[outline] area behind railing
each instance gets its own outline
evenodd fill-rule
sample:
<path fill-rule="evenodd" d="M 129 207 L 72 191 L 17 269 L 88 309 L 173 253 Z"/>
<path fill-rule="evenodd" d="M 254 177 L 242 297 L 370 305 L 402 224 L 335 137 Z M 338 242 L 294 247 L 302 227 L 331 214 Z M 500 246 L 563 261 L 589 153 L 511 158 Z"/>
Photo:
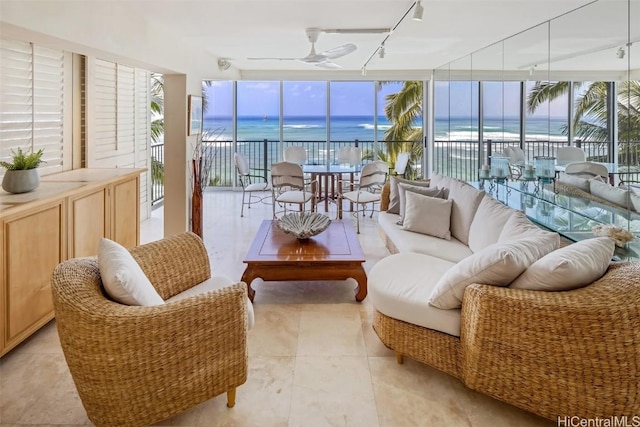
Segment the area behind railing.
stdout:
<path fill-rule="evenodd" d="M 238 185 L 233 155 L 236 151 L 246 156 L 253 173 L 270 179 L 270 164 L 283 160 L 282 151 L 290 146 L 303 146 L 307 153 L 307 163 L 314 164 L 337 163 L 339 148 L 353 146 L 361 148 L 364 162 L 379 160 L 387 161 L 392 172 L 397 154 L 404 151 L 411 152 L 410 168 L 412 177 L 418 178 L 423 176 L 422 168 L 424 151 L 422 141 L 365 141 L 359 140 L 330 142 L 302 140 L 283 142 L 265 139 L 235 142 L 227 140 L 204 141 L 208 148 L 214 151 L 215 155 L 209 182 L 209 186 L 222 187 L 233 187 Z M 482 145 L 483 161 L 479 160 L 479 146 L 477 141 L 458 141 L 436 140 L 434 144 L 433 170 L 439 173 L 468 181 L 477 180 L 480 167 L 493 155 L 501 154 L 507 146 L 516 146 L 518 142 L 485 140 Z M 631 173 L 625 175 L 625 181 L 640 181 L 640 142 L 621 143 L 618 155 L 618 163 Z M 153 144 L 152 149 L 152 199 L 154 204 L 162 201 L 164 189 L 164 144 Z M 525 159 L 531 163 L 536 156 L 556 156 L 557 149 L 568 144 L 563 141 L 532 140 L 524 142 Z M 611 161 L 609 154 L 609 142 L 582 142 L 578 145 L 586 152 L 587 160 L 605 162 Z"/>

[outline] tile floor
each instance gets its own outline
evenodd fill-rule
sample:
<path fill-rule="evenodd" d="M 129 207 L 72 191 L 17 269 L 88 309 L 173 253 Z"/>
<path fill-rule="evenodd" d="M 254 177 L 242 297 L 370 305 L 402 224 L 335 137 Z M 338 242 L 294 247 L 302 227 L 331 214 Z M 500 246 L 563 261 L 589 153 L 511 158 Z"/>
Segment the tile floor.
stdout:
<path fill-rule="evenodd" d="M 226 408 L 226 395 L 219 396 L 157 425 L 170 426 L 452 426 L 550 426 L 556 424 L 466 388 L 455 378 L 409 359 L 402 365 L 396 364 L 394 354 L 383 346 L 371 328 L 371 306 L 368 300 L 356 304 L 353 292 L 355 281 L 335 282 L 301 282 L 279 283 L 256 280 L 254 284 L 256 325 L 249 333 L 249 373 L 247 383 L 237 389 L 237 405 L 232 409 Z M 34 425 L 47 426 L 73 426 L 90 424 L 75 390 L 61 350 L 54 320 L 0 360 L 0 426 Z M 215 273 L 239 279 L 244 268 L 242 260 L 261 221 L 270 218 L 271 208 L 267 205 L 258 205 L 245 212 L 244 219 L 239 216 L 240 192 L 205 192 L 205 239 Z M 375 216 L 362 220 L 360 240 L 367 260 L 365 266 L 368 271 L 375 262 L 388 254 L 378 234 Z M 142 241 L 147 242 L 162 236 L 162 209 L 142 224 Z"/>

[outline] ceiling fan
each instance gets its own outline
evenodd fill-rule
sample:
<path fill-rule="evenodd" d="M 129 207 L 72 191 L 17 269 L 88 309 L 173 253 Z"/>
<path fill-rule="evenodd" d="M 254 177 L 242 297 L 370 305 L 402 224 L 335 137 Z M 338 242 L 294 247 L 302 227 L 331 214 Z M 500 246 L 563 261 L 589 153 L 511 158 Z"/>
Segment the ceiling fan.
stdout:
<path fill-rule="evenodd" d="M 276 58 L 246 58 L 250 60 L 296 60 L 322 68 L 329 69 L 335 69 L 342 68 L 341 66 L 331 61 L 346 55 L 356 50 L 357 46 L 354 44 L 350 43 L 340 46 L 318 53 L 315 51 L 315 44 L 317 41 L 320 34 L 323 30 L 319 28 L 306 28 L 306 34 L 308 39 L 311 44 L 311 50 L 307 56 L 300 58 L 288 58 L 284 57 Z"/>

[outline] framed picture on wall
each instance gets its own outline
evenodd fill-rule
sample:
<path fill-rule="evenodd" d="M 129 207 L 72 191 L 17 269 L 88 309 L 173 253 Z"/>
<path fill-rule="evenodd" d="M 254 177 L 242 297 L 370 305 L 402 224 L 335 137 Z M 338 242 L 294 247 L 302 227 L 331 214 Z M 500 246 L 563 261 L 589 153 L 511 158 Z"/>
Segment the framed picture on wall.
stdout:
<path fill-rule="evenodd" d="M 203 108 L 202 97 L 198 96 L 190 95 L 188 97 L 188 115 L 189 119 L 188 136 L 198 134 L 202 132 Z"/>

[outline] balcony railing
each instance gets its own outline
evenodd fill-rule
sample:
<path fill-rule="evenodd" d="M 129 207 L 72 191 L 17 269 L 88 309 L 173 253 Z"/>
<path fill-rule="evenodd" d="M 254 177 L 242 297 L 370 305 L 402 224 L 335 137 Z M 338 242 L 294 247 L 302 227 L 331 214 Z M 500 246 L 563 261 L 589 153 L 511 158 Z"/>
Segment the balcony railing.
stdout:
<path fill-rule="evenodd" d="M 290 146 L 301 146 L 306 149 L 309 163 L 323 164 L 336 162 L 339 149 L 348 146 L 357 146 L 362 148 L 364 162 L 380 159 L 390 159 L 389 154 L 406 151 L 413 146 L 413 155 L 410 164 L 415 172 L 415 177 L 422 177 L 422 154 L 420 142 L 403 141 L 381 142 L 355 140 L 351 141 L 331 141 L 327 154 L 327 143 L 323 141 L 286 141 L 282 144 L 284 149 Z M 449 176 L 469 181 L 476 180 L 478 175 L 478 141 L 458 141 L 436 140 L 434 146 L 434 171 Z M 264 176 L 268 181 L 270 165 L 281 160 L 280 142 L 276 140 L 237 141 L 237 151 L 246 156 L 254 173 Z M 211 173 L 210 186 L 229 187 L 236 185 L 233 141 L 206 141 L 207 145 L 216 152 Z M 155 144 L 151 146 L 152 164 L 152 203 L 155 204 L 163 200 L 164 190 L 164 144 Z M 633 181 L 640 182 L 640 142 L 621 143 L 617 159 L 620 165 L 626 165 L 631 173 L 625 175 L 625 181 Z M 527 161 L 532 161 L 535 156 L 555 156 L 558 148 L 567 145 L 566 142 L 533 140 L 526 141 L 524 149 Z M 609 158 L 609 144 L 605 142 L 583 142 L 579 145 L 586 151 L 587 160 L 607 162 Z M 496 141 L 488 140 L 483 143 L 484 158 L 504 151 L 506 146 L 518 144 L 512 141 Z"/>

